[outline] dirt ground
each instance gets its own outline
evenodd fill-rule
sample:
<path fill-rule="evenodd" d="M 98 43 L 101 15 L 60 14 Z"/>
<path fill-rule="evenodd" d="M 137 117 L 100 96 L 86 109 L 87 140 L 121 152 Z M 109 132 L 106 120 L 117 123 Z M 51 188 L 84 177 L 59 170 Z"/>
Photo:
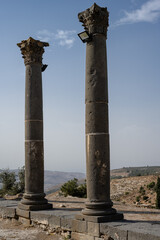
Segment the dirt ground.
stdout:
<path fill-rule="evenodd" d="M 42 229 L 33 227 L 26 227 L 22 225 L 22 224 L 15 220 L 5 220 L 0 219 L 0 240 L 64 240 L 65 238 L 61 236 L 57 235 L 53 233 L 49 233 L 48 231 L 43 231 Z"/>

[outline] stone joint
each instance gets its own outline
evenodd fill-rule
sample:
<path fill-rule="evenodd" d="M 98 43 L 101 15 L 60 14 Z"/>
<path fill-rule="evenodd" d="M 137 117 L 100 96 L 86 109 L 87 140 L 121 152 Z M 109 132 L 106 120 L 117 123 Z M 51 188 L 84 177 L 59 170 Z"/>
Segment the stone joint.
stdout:
<path fill-rule="evenodd" d="M 33 63 L 37 63 L 42 64 L 42 55 L 44 52 L 44 47 L 46 47 L 50 45 L 46 42 L 42 42 L 38 40 L 36 40 L 30 37 L 28 40 L 24 40 L 20 43 L 17 44 L 18 47 L 20 47 L 21 52 L 23 56 L 25 65 Z"/>
<path fill-rule="evenodd" d="M 83 23 L 82 27 L 83 25 L 85 29 L 85 30 L 89 32 L 89 34 L 95 34 L 97 33 L 102 34 L 106 36 L 107 34 L 107 29 L 109 25 L 109 13 L 107 10 L 107 8 L 102 8 L 98 6 L 98 5 L 94 3 L 91 7 L 84 11 L 78 14 L 79 21 Z"/>

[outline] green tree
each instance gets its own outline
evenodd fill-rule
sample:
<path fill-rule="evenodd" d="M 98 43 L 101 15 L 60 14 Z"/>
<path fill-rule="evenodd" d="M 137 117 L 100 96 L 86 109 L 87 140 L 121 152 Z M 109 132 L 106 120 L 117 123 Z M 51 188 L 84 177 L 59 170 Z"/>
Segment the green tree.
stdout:
<path fill-rule="evenodd" d="M 16 186 L 16 176 L 14 172 L 10 172 L 9 169 L 5 169 L 7 170 L 3 170 L 0 174 L 0 182 L 2 183 L 2 187 L 1 192 L 3 195 L 9 193 L 13 191 Z"/>
<path fill-rule="evenodd" d="M 155 186 L 156 185 L 155 182 L 152 182 L 148 184 L 147 187 L 149 189 L 153 189 Z"/>
<path fill-rule="evenodd" d="M 61 190 L 64 194 L 65 196 L 69 195 L 74 196 L 76 196 L 78 184 L 77 181 L 78 183 L 78 179 L 74 178 L 73 180 L 70 180 L 66 183 L 62 185 Z"/>
<path fill-rule="evenodd" d="M 78 179 L 74 178 L 75 179 L 70 180 L 66 183 L 62 185 L 61 190 L 64 194 L 66 196 L 68 195 L 72 196 L 81 197 L 86 197 L 86 181 L 85 183 L 78 186 Z"/>
<path fill-rule="evenodd" d="M 0 181 L 2 184 L 2 189 L 0 189 L 0 195 L 3 196 L 6 194 L 12 195 L 16 195 L 17 193 L 24 192 L 25 182 L 25 168 L 23 167 L 19 170 L 18 175 L 19 179 L 18 183 L 16 180 L 16 176 L 15 172 L 12 172 L 8 169 L 3 170 L 0 174 Z"/>
<path fill-rule="evenodd" d="M 159 209 L 160 209 L 160 177 L 157 178 L 156 192 L 156 208 Z"/>
<path fill-rule="evenodd" d="M 77 197 L 79 197 L 86 198 L 87 196 L 87 192 L 86 181 L 86 179 L 84 184 L 80 184 L 77 189 Z"/>

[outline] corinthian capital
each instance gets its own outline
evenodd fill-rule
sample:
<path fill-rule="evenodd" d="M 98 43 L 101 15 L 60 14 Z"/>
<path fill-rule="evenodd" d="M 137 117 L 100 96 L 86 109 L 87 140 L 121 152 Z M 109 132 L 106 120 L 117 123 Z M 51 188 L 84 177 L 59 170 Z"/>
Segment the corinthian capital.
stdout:
<path fill-rule="evenodd" d="M 85 29 L 87 31 L 91 34 L 99 33 L 102 34 L 107 35 L 107 29 L 109 25 L 109 19 L 108 21 L 109 15 L 109 11 L 108 13 L 107 8 L 102 8 L 98 6 L 98 5 L 94 3 L 91 7 L 84 11 L 78 14 L 79 21 L 82 22 Z"/>
<path fill-rule="evenodd" d="M 44 47 L 46 47 L 50 45 L 46 42 L 42 42 L 38 40 L 36 40 L 30 37 L 28 40 L 24 40 L 20 43 L 17 44 L 20 49 L 23 56 L 25 65 L 32 63 L 38 63 L 42 64 L 42 55 L 44 52 Z"/>

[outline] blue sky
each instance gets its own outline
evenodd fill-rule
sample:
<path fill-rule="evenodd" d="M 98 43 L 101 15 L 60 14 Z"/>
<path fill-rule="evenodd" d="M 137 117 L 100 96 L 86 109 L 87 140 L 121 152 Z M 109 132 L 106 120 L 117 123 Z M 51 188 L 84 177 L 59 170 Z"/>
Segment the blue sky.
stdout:
<path fill-rule="evenodd" d="M 43 62 L 49 66 L 43 74 L 43 100 L 44 124 L 45 169 L 60 171 L 76 171 L 85 172 L 85 137 L 84 130 L 85 108 L 84 99 L 85 77 L 85 46 L 76 35 L 84 29 L 76 17 L 78 13 L 90 7 L 95 2 L 91 0 L 61 0 L 57 1 L 51 0 L 25 0 L 0 0 L 0 36 L 1 41 L 0 48 L 0 64 L 1 68 L 0 75 L 0 110 L 1 114 L 0 123 L 0 168 L 17 168 L 24 165 L 24 108 L 25 66 L 19 49 L 15 44 L 31 37 L 49 42 L 50 46 L 46 48 L 43 57 Z M 107 7 L 110 13 L 107 44 L 109 96 L 110 136 L 111 158 L 111 168 L 133 166 L 160 165 L 160 47 L 160 0 L 124 0 L 118 1 L 112 0 L 97 0 L 97 4 L 103 7 Z"/>

